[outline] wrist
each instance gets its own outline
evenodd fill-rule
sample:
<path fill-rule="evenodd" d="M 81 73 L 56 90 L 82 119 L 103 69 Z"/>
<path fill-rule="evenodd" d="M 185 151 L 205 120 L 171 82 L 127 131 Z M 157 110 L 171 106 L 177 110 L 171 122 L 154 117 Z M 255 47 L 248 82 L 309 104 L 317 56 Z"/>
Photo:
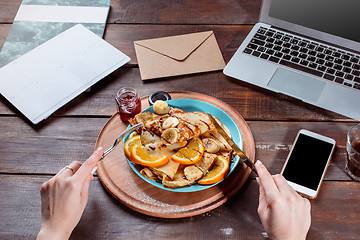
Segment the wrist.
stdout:
<path fill-rule="evenodd" d="M 52 229 L 48 227 L 41 226 L 40 230 L 37 236 L 36 240 L 43 240 L 47 239 L 58 240 L 68 240 L 70 236 L 71 233 L 66 233 L 62 231 L 56 229 Z"/>
<path fill-rule="evenodd" d="M 268 239 L 273 240 L 306 240 L 306 235 L 305 237 L 299 236 L 292 236 L 292 235 L 288 237 L 282 237 L 284 236 L 278 237 L 280 236 L 272 237 L 270 235 Z"/>

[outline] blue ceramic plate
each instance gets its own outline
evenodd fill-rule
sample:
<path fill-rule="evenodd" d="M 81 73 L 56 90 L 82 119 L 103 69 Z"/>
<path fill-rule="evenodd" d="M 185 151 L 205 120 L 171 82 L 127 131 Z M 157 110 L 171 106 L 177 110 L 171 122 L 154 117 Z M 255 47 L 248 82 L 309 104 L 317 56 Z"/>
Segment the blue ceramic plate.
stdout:
<path fill-rule="evenodd" d="M 205 102 L 197 100 L 189 99 L 176 99 L 172 100 L 168 100 L 167 102 L 170 106 L 174 107 L 190 112 L 198 111 L 211 114 L 219 119 L 229 130 L 232 136 L 233 141 L 242 149 L 243 146 L 241 133 L 233 119 L 225 112 L 219 108 L 215 106 Z M 220 182 L 210 185 L 202 185 L 196 184 L 186 187 L 177 188 L 173 189 L 164 187 L 161 183 L 148 179 L 143 176 L 139 172 L 143 167 L 135 164 L 126 158 L 130 166 L 137 175 L 145 181 L 154 186 L 161 189 L 169 191 L 178 192 L 194 192 L 204 190 L 214 186 Z M 227 178 L 232 172 L 238 163 L 239 159 L 237 155 L 231 162 L 229 172 Z M 152 105 L 143 111 L 148 111 L 153 112 Z M 127 135 L 124 140 L 125 143 L 128 139 L 129 135 Z"/>

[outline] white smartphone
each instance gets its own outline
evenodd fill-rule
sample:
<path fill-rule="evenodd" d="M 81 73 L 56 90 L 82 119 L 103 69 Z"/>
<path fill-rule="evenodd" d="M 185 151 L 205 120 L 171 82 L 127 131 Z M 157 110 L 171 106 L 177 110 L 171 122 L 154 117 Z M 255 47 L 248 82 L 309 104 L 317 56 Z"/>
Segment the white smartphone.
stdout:
<path fill-rule="evenodd" d="M 336 143 L 334 139 L 322 135 L 303 129 L 301 129 L 298 133 L 291 150 L 288 156 L 281 172 L 289 184 L 291 186 L 299 193 L 313 199 L 317 197 L 319 190 L 328 166 L 334 150 Z"/>

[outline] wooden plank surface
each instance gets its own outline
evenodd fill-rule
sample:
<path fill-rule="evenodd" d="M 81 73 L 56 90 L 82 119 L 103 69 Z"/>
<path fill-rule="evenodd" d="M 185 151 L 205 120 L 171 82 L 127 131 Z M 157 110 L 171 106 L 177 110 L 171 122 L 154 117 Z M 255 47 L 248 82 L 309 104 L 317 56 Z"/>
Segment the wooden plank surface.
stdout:
<path fill-rule="evenodd" d="M 15 17 L 19 7 L 21 3 L 21 0 L 1 0 L 0 5 L 0 23 L 12 23 Z"/>
<path fill-rule="evenodd" d="M 256 212 L 258 201 L 258 186 L 254 180 L 249 181 L 240 192 L 222 206 L 210 212 L 194 217 L 182 219 L 164 219 L 149 217 L 132 211 L 121 204 L 111 197 L 102 186 L 96 177 L 90 186 L 88 203 L 83 216 L 73 233 L 71 239 L 136 239 L 140 240 L 159 239 L 263 239 L 260 233 L 264 231 Z M 307 239 L 321 240 L 326 239 L 360 239 L 358 215 L 353 212 L 360 208 L 360 183 L 352 182 L 342 182 L 338 183 L 330 181 L 324 183 L 318 198 L 312 201 L 312 224 Z M 0 196 L 0 220 L 0 239 L 34 239 L 40 227 L 40 198 L 39 189 L 42 183 L 48 180 L 49 176 L 27 176 L 1 175 Z"/>
<path fill-rule="evenodd" d="M 133 43 L 134 41 L 139 40 L 162 37 L 206 31 L 214 31 L 214 33 L 221 51 L 226 62 L 228 62 L 247 35 L 253 26 L 238 26 L 230 25 L 232 26 L 212 25 L 148 25 L 120 24 L 108 24 L 104 33 L 104 39 L 131 58 L 130 62 L 125 66 L 130 67 L 137 67 L 137 60 Z M 0 47 L 1 49 L 11 28 L 11 24 L 0 24 Z"/>
<path fill-rule="evenodd" d="M 136 0 L 129 0 L 121 1 L 112 1 L 111 5 L 113 10 L 110 14 L 109 23 L 145 23 L 168 24 L 225 24 L 252 24 L 256 23 L 258 19 L 261 2 L 260 0 L 253 0 L 249 1 L 235 0 L 231 1 L 221 0 L 193 1 L 183 0 L 172 1 L 152 0 L 148 1 Z"/>
<path fill-rule="evenodd" d="M 350 121 L 346 117 L 321 109 L 286 96 L 273 93 L 231 78 L 224 75 L 221 71 L 180 76 L 154 80 L 145 83 L 141 80 L 133 45 L 133 41 L 143 39 L 202 31 L 214 30 L 218 42 L 226 62 L 228 62 L 250 30 L 250 26 L 196 26 L 178 25 L 174 26 L 168 25 L 108 25 L 104 38 L 113 45 L 131 57 L 130 68 L 121 68 L 94 86 L 91 93 L 84 93 L 56 112 L 53 116 L 88 116 L 101 115 L 110 116 L 115 110 L 114 97 L 118 89 L 122 86 L 131 86 L 140 90 L 140 96 L 146 96 L 157 90 L 186 90 L 209 94 L 226 102 L 238 110 L 246 120 L 294 120 L 309 121 L 314 120 L 319 121 L 324 120 L 328 121 L 339 120 Z M 18 113 L 4 98 L 0 98 L 0 114 L 8 114 L 13 115 Z M 6 35 L 10 25 L 0 25 L 0 36 Z"/>
<path fill-rule="evenodd" d="M 128 55 L 132 60 L 126 66 L 135 66 L 138 64 L 133 43 L 134 41 L 148 39 L 184 34 L 206 31 L 214 31 L 215 36 L 221 51 L 226 62 L 228 62 L 252 28 L 252 26 L 244 25 L 231 25 L 229 26 L 219 25 L 153 25 L 145 24 L 141 25 L 117 24 L 108 24 L 104 35 L 104 39 L 114 46 Z"/>
<path fill-rule="evenodd" d="M 0 143 L 0 172 L 5 173 L 28 174 L 54 174 L 60 169 L 70 163 L 74 160 L 83 161 L 92 153 L 98 135 L 108 119 L 106 118 L 51 118 L 47 124 L 35 129 L 26 124 L 20 119 L 12 117 L 0 117 L 0 130 L 1 134 Z M 256 149 L 256 159 L 261 159 L 273 174 L 279 173 L 288 154 L 292 145 L 298 130 L 303 128 L 321 133 L 333 138 L 337 141 L 337 148 L 325 178 L 329 180 L 350 180 L 344 171 L 346 155 L 346 132 L 354 123 L 310 122 L 284 122 L 262 121 L 249 121 L 248 123 L 255 139 Z"/>
<path fill-rule="evenodd" d="M 145 83 L 140 80 L 139 68 L 120 68 L 109 76 L 93 86 L 90 93 L 84 93 L 79 96 L 54 113 L 52 116 L 99 116 L 110 117 L 116 110 L 116 106 L 114 98 L 118 89 L 123 86 L 130 86 L 139 90 L 140 96 L 147 96 L 154 92 L 159 90 L 168 91 L 175 91 L 179 90 L 203 93 L 219 99 L 227 103 L 237 110 L 246 120 L 275 120 L 316 121 L 354 121 L 341 115 L 307 104 L 284 95 L 277 94 L 254 87 L 237 80 L 234 80 L 226 76 L 221 72 L 214 72 L 189 75 L 151 81 Z M 19 115 L 19 112 L 3 98 L 0 99 L 0 114 Z"/>
<path fill-rule="evenodd" d="M 174 1 L 152 0 L 111 0 L 111 7 L 108 19 L 108 23 L 124 24 L 128 23 L 147 24 L 232 24 L 253 24 L 257 22 L 261 3 L 261 0 L 253 0 L 249 1 L 235 0 L 230 1 L 222 0 L 192 1 L 178 0 Z M 0 3 L 0 23 L 12 23 L 22 0 L 2 0 Z"/>
<path fill-rule="evenodd" d="M 328 170 L 318 198 L 312 201 L 312 222 L 310 231 L 307 239 L 360 239 L 359 219 L 360 195 L 360 183 L 350 180 L 344 171 L 345 160 L 346 132 L 356 121 L 302 102 L 289 97 L 275 94 L 227 77 L 221 71 L 153 80 L 146 83 L 141 82 L 133 41 L 138 40 L 204 31 L 213 30 L 224 58 L 227 63 L 258 19 L 261 0 L 218 0 L 200 1 L 176 0 L 172 1 L 152 0 L 111 0 L 111 7 L 104 37 L 108 42 L 132 58 L 129 63 L 95 85 L 89 93 L 83 93 L 38 126 L 32 126 L 4 99 L 0 97 L 0 216 L 0 239 L 34 239 L 40 227 L 40 186 L 60 169 L 74 160 L 84 161 L 92 152 L 98 134 L 108 119 L 116 110 L 115 103 L 113 99 L 118 89 L 123 86 L 132 86 L 139 90 L 142 97 L 158 90 L 171 91 L 178 90 L 193 91 L 210 95 L 227 103 L 240 113 L 247 121 L 254 136 L 256 147 L 256 159 L 261 159 L 273 174 L 279 173 L 298 130 L 304 128 L 327 135 L 337 140 L 337 148 Z M 240 192 L 222 206 L 212 211 L 195 217 L 173 220 L 149 217 L 130 210 L 116 200 L 105 190 L 97 177 L 90 187 L 89 203 L 79 224 L 70 239 L 263 239 L 260 233 L 264 231 L 257 214 L 258 188 L 253 175 Z M 0 48 L 3 44 L 22 0 L 1 0 L 0 5 Z"/>

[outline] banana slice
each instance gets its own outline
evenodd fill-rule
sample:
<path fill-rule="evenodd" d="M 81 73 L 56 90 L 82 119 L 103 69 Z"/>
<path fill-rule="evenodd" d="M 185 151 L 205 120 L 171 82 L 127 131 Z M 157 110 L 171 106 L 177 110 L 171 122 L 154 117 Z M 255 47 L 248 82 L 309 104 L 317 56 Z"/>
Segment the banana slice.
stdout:
<path fill-rule="evenodd" d="M 166 102 L 161 100 L 158 100 L 154 103 L 153 108 L 154 112 L 157 114 L 161 115 L 169 113 L 170 109 L 170 108 Z"/>
<path fill-rule="evenodd" d="M 177 118 L 173 117 L 168 117 L 162 124 L 163 129 L 173 128 L 177 126 L 179 124 L 179 120 Z"/>
<path fill-rule="evenodd" d="M 205 138 L 203 139 L 202 140 L 203 144 L 206 152 L 211 153 L 215 153 L 219 151 L 220 149 L 220 147 L 217 141 L 211 138 Z"/>
<path fill-rule="evenodd" d="M 201 139 L 210 138 L 216 142 L 219 146 L 221 151 L 225 150 L 227 151 L 232 149 L 226 141 L 222 136 L 217 130 L 211 130 L 213 131 L 209 131 L 206 133 L 201 135 Z"/>
<path fill-rule="evenodd" d="M 184 142 L 178 142 L 171 144 L 166 144 L 167 148 L 171 150 L 177 150 L 186 146 L 187 145 L 187 141 L 182 141 Z"/>
<path fill-rule="evenodd" d="M 176 128 L 169 128 L 167 129 L 161 134 L 161 138 L 167 142 L 173 144 L 171 143 L 175 143 L 178 142 L 179 136 L 180 138 L 180 131 Z"/>
<path fill-rule="evenodd" d="M 192 166 L 187 166 L 184 170 L 184 174 L 186 178 L 187 179 L 191 181 L 196 181 L 203 177 L 203 171 L 201 169 L 194 165 L 190 165 Z"/>
<path fill-rule="evenodd" d="M 155 134 L 154 133 L 149 131 L 150 130 L 145 130 L 145 127 L 141 133 L 140 137 L 141 143 L 143 146 L 147 144 L 161 141 L 160 137 Z"/>

